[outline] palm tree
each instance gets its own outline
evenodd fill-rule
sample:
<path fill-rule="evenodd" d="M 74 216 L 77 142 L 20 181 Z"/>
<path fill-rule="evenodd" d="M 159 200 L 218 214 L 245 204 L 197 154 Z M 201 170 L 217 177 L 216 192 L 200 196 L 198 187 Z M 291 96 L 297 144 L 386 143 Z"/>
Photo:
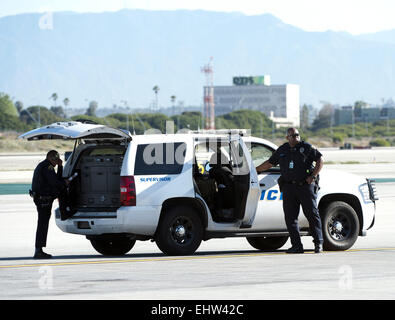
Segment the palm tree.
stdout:
<path fill-rule="evenodd" d="M 69 98 L 65 98 L 63 101 L 63 102 L 66 108 L 69 104 L 70 102 L 70 99 Z"/>
<path fill-rule="evenodd" d="M 157 112 L 158 109 L 158 93 L 160 89 L 157 85 L 155 85 L 152 90 L 154 91 L 155 95 L 155 106 Z"/>
<path fill-rule="evenodd" d="M 56 101 L 58 98 L 58 97 L 57 93 L 53 93 L 50 98 L 50 99 L 54 100 L 55 106 L 56 108 Z"/>
<path fill-rule="evenodd" d="M 69 98 L 66 97 L 63 101 L 63 103 L 65 106 L 65 116 L 67 119 L 67 106 L 68 106 L 70 102 Z"/>
<path fill-rule="evenodd" d="M 173 94 L 170 98 L 172 103 L 172 113 L 174 116 L 175 112 L 175 104 L 174 104 L 176 100 L 176 96 L 174 95 Z"/>

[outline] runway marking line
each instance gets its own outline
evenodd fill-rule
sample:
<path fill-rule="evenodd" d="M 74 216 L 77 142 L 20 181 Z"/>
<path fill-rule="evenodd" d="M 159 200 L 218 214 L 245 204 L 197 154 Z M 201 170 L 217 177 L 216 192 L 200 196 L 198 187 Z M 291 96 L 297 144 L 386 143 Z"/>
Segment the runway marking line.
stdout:
<path fill-rule="evenodd" d="M 37 267 L 48 266 L 57 266 L 80 265 L 98 264 L 121 263 L 142 262 L 165 261 L 193 260 L 204 259 L 218 259 L 223 258 L 246 257 L 260 256 L 283 255 L 288 255 L 287 253 L 282 251 L 283 252 L 277 252 L 269 253 L 269 252 L 237 254 L 222 255 L 218 255 L 192 256 L 174 257 L 154 258 L 138 258 L 134 259 L 114 260 L 103 260 L 87 261 L 65 262 L 43 263 L 28 264 L 12 265 L 0 265 L 0 269 L 13 268 Z M 395 250 L 395 248 L 373 248 L 369 249 L 351 249 L 344 251 L 325 251 L 320 254 L 331 253 L 351 252 L 372 251 Z M 304 255 L 305 254 L 313 254 L 315 255 L 314 251 L 305 251 Z"/>

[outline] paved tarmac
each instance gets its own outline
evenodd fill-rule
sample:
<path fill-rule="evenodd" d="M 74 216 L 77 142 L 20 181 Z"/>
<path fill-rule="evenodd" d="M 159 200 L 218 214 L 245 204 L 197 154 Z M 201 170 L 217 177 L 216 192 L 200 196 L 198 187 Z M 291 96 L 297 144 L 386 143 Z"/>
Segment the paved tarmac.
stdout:
<path fill-rule="evenodd" d="M 34 205 L 27 195 L 0 195 L 0 288 L 0 299 L 168 299 L 172 300 L 185 299 L 319 299 L 395 299 L 395 219 L 393 210 L 395 183 L 377 185 L 381 198 L 377 204 L 376 224 L 366 237 L 360 237 L 352 249 L 345 252 L 326 252 L 317 255 L 309 251 L 303 255 L 288 255 L 283 252 L 289 245 L 289 241 L 281 250 L 264 253 L 254 250 L 244 238 L 215 239 L 204 242 L 194 256 L 172 257 L 164 256 L 152 242 L 138 242 L 127 256 L 110 258 L 98 255 L 83 236 L 67 234 L 60 231 L 51 218 L 47 251 L 55 256 L 52 260 L 40 261 L 32 260 L 36 220 Z M 314 249 L 310 237 L 304 237 L 303 242 L 307 250 Z"/>
<path fill-rule="evenodd" d="M 283 251 L 290 246 L 289 241 L 281 250 L 270 252 L 260 252 L 253 249 L 244 238 L 215 239 L 203 242 L 195 255 L 182 257 L 169 257 L 162 254 L 153 242 L 138 242 L 127 256 L 110 258 L 99 255 L 83 236 L 67 234 L 60 231 L 51 218 L 46 251 L 54 255 L 52 260 L 38 261 L 32 259 L 37 215 L 33 204 L 28 195 L 0 195 L 0 288 L 0 299 L 121 299 L 178 300 L 187 299 L 202 300 L 223 299 L 227 300 L 286 299 L 395 299 L 395 214 L 393 209 L 395 202 L 395 183 L 378 183 L 379 198 L 375 225 L 365 237 L 360 237 L 352 248 L 345 252 L 325 252 L 317 255 L 309 251 L 302 255 L 288 255 Z M 395 164 L 370 163 L 367 168 L 360 164 L 340 165 L 343 169 L 364 175 L 370 170 L 372 176 L 395 177 Z M 307 250 L 313 250 L 312 237 L 304 237 L 303 242 Z M 15 177 L 9 176 L 11 182 Z"/>

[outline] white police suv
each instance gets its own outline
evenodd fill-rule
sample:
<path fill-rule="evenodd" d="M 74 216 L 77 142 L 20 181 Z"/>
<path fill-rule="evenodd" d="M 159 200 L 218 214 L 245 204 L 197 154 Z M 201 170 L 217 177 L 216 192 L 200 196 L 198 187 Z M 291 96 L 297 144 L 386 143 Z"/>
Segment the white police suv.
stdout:
<path fill-rule="evenodd" d="M 72 139 L 76 141 L 74 149 L 66 162 L 63 172 L 64 177 L 76 176 L 59 200 L 59 208 L 55 210 L 57 226 L 65 232 L 85 235 L 99 253 L 106 255 L 122 255 L 130 251 L 137 240 L 154 240 L 162 252 L 171 255 L 192 255 L 198 248 L 202 240 L 230 237 L 244 237 L 257 250 L 274 250 L 282 247 L 288 238 L 282 207 L 282 196 L 277 183 L 280 168 L 276 167 L 258 175 L 254 168 L 270 157 L 277 146 L 266 140 L 247 136 L 233 131 L 226 133 L 203 133 L 131 135 L 127 132 L 102 125 L 78 122 L 60 122 L 27 132 L 19 137 L 32 141 L 46 139 Z M 358 236 L 363 236 L 374 225 L 376 192 L 372 181 L 347 173 L 333 171 L 325 168 L 321 171 L 320 187 L 317 199 L 322 220 L 325 250 L 346 250 L 354 244 Z M 309 235 L 309 226 L 306 218 L 300 213 L 299 224 L 302 235 Z"/>

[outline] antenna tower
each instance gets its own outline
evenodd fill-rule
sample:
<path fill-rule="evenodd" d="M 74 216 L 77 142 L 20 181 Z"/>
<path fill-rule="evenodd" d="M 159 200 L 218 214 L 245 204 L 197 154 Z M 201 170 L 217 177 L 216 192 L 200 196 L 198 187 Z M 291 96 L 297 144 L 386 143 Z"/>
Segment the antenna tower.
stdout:
<path fill-rule="evenodd" d="M 204 103 L 205 123 L 205 129 L 215 129 L 215 112 L 214 99 L 213 76 L 213 57 L 210 57 L 209 63 L 205 65 L 200 70 L 205 74 L 206 78 L 206 85 L 204 88 Z"/>

